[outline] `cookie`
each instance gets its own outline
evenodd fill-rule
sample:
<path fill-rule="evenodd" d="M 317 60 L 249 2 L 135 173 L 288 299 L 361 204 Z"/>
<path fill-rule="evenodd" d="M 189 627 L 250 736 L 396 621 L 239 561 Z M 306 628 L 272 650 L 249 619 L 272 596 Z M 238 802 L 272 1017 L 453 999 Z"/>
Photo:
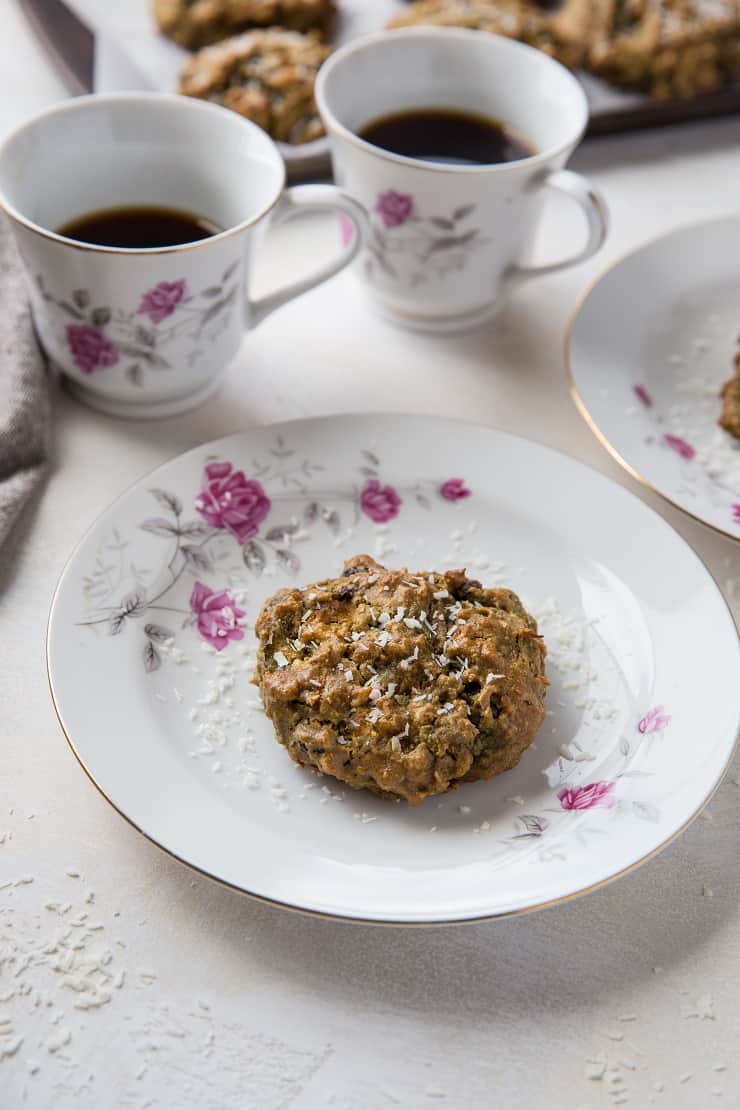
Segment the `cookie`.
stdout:
<path fill-rule="evenodd" d="M 160 31 L 184 47 L 194 49 L 220 41 L 239 32 L 258 27 L 279 26 L 286 29 L 301 31 L 314 29 L 327 30 L 335 11 L 333 0 L 154 0 L 154 16 Z"/>
<path fill-rule="evenodd" d="M 716 89 L 737 76 L 740 69 L 740 6 L 736 0 L 622 0 L 617 4 L 611 33 L 594 42 L 589 52 L 588 68 L 612 83 L 642 90 L 659 99 L 687 97 Z"/>
<path fill-rule="evenodd" d="M 740 3 L 736 0 L 565 0 L 560 5 L 541 4 L 533 0 L 417 0 L 389 24 L 394 27 L 427 24 L 462 26 L 503 34 L 539 48 L 570 67 L 586 69 L 616 85 L 642 90 L 659 99 L 684 97 L 716 89 L 740 73 Z"/>
<path fill-rule="evenodd" d="M 737 354 L 735 362 L 736 369 L 735 376 L 725 383 L 721 391 L 722 407 L 722 412 L 719 422 L 722 427 L 736 437 L 740 438 L 740 354 Z"/>
<path fill-rule="evenodd" d="M 300 145 L 324 134 L 314 99 L 314 85 L 318 69 L 331 52 L 331 48 L 323 44 L 315 33 L 304 34 L 272 28 L 267 30 L 248 32 L 200 50 L 186 64 L 181 73 L 179 91 L 184 94 L 220 104 L 237 112 L 260 126 L 277 141 Z"/>
<path fill-rule="evenodd" d="M 567 0 L 555 9 L 549 9 L 529 0 L 416 0 L 407 10 L 394 17 L 387 25 L 392 28 L 419 25 L 458 26 L 500 34 L 537 47 L 572 68 L 584 64 L 591 35 L 603 20 L 602 11 L 606 0 Z"/>
<path fill-rule="evenodd" d="M 343 574 L 299 589 L 283 589 L 267 601 L 255 625 L 259 643 L 256 677 L 268 717 L 273 721 L 277 739 L 296 763 L 330 775 L 356 789 L 366 789 L 382 797 L 415 804 L 467 782 L 488 779 L 515 766 L 532 741 L 545 716 L 545 646 L 534 621 L 511 590 L 484 587 L 459 570 L 441 573 L 388 570 L 364 554 L 347 561 Z"/>

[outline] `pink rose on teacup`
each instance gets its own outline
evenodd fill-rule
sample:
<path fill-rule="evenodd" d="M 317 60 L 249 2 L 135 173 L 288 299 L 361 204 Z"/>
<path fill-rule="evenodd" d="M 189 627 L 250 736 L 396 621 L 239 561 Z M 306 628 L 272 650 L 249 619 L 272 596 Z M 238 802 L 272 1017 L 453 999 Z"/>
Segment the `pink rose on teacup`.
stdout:
<path fill-rule="evenodd" d="M 69 324 L 66 328 L 66 336 L 68 345 L 75 363 L 83 373 L 90 374 L 99 369 L 111 367 L 119 361 L 119 352 L 115 345 L 110 342 L 99 327 L 89 325 Z"/>
<path fill-rule="evenodd" d="M 414 215 L 414 201 L 411 195 L 400 193 L 391 189 L 380 194 L 376 200 L 375 210 L 380 216 L 386 229 L 393 229 L 401 226 Z"/>
<path fill-rule="evenodd" d="M 355 235 L 355 226 L 352 220 L 344 213 L 340 212 L 338 217 L 339 221 L 340 235 L 341 245 L 345 247 L 353 242 Z"/>
<path fill-rule="evenodd" d="M 174 312 L 176 307 L 185 297 L 187 290 L 187 283 L 185 278 L 170 282 L 161 282 L 146 292 L 142 297 L 137 313 L 147 315 L 153 324 L 157 325 Z"/>
<path fill-rule="evenodd" d="M 271 502 L 261 484 L 257 481 L 248 479 L 242 471 L 236 471 L 230 462 L 213 462 L 205 466 L 202 491 L 195 500 L 195 508 L 211 527 L 227 530 L 243 545 L 257 533 L 259 527 L 270 511 Z"/>

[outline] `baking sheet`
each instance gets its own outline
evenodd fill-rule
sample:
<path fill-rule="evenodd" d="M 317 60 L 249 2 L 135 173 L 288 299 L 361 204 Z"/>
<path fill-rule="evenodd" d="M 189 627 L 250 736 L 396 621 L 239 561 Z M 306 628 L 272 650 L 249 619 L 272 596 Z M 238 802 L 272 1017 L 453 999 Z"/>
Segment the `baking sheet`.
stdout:
<path fill-rule="evenodd" d="M 118 4 L 105 0 L 67 0 L 68 4 L 100 37 L 99 57 L 96 67 L 96 90 L 109 91 L 139 87 L 170 92 L 176 90 L 179 71 L 189 53 L 158 33 L 152 17 L 150 0 L 127 0 Z M 590 135 L 597 135 L 678 122 L 740 111 L 740 85 L 687 100 L 660 102 L 641 94 L 619 90 L 588 74 L 581 74 L 581 79 L 591 107 Z M 339 45 L 360 35 L 382 28 L 395 12 L 406 7 L 402 0 L 341 0 L 335 40 Z M 300 146 L 279 145 L 292 179 L 328 172 L 328 143 L 323 138 Z"/>

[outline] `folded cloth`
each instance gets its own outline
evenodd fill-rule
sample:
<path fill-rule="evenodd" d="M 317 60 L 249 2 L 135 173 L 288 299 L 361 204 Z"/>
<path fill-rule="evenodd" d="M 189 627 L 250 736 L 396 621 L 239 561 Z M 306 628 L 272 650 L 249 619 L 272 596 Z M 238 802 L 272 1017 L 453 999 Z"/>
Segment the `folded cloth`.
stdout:
<path fill-rule="evenodd" d="M 49 376 L 33 328 L 21 261 L 7 220 L 0 215 L 0 546 L 5 541 L 17 517 L 43 477 L 49 458 L 51 431 L 51 409 Z"/>

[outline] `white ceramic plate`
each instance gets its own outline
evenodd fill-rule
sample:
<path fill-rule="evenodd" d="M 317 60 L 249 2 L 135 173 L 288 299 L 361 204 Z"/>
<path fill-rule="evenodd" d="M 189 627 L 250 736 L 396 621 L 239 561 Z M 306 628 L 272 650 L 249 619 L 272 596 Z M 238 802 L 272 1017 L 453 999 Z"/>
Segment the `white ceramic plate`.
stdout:
<path fill-rule="evenodd" d="M 480 426 L 398 415 L 332 417 L 252 430 L 194 449 L 138 482 L 103 515 L 79 545 L 64 572 L 52 605 L 47 664 L 60 723 L 83 767 L 111 803 L 151 840 L 193 867 L 236 888 L 289 907 L 355 919 L 408 923 L 445 922 L 508 914 L 561 901 L 615 877 L 657 851 L 696 815 L 720 780 L 732 753 L 738 725 L 740 662 L 736 630 L 718 589 L 698 558 L 665 522 L 631 494 L 575 461 L 532 442 Z M 468 785 L 417 808 L 388 803 L 298 768 L 277 744 L 249 679 L 254 657 L 253 623 L 266 596 L 286 583 L 304 583 L 338 571 L 344 559 L 361 552 L 418 570 L 464 566 L 488 584 L 509 583 L 539 617 L 549 648 L 548 715 L 536 741 L 516 769 L 488 783 Z M 227 491 L 234 514 L 208 507 Z M 201 635 L 222 626 L 218 653 Z M 243 640 L 233 635 L 240 612 L 247 614 Z M 193 607 L 216 622 L 192 625 Z"/>
<path fill-rule="evenodd" d="M 569 336 L 569 365 L 574 398 L 587 423 L 623 467 L 673 504 L 729 537 L 740 538 L 740 442 L 718 426 L 721 384 L 732 376 L 740 331 L 740 216 L 675 231 L 637 250 L 610 269 L 585 296 Z"/>

